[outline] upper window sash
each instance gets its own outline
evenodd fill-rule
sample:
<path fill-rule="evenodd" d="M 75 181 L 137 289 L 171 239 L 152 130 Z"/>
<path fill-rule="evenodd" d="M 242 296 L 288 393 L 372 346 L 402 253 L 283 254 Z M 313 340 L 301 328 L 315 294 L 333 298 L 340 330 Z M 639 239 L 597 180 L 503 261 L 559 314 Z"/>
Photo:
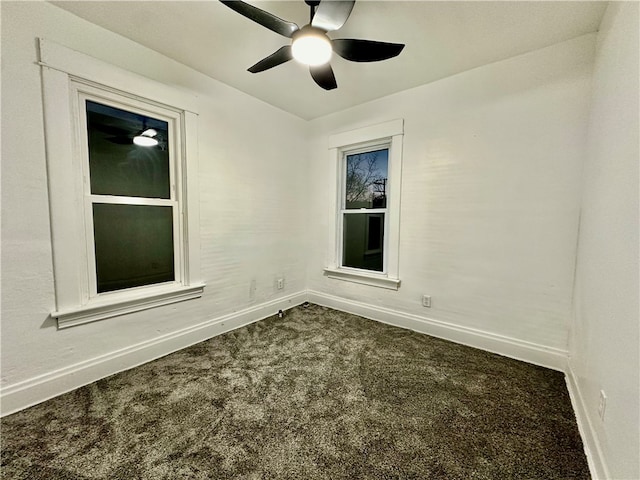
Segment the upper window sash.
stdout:
<path fill-rule="evenodd" d="M 389 150 L 388 161 L 389 163 L 391 158 L 390 153 L 391 146 L 390 139 L 381 143 L 380 141 L 372 142 L 362 145 L 355 149 L 351 148 L 347 149 L 340 149 L 340 153 L 342 158 L 341 171 L 341 189 L 340 208 L 345 211 L 352 210 L 359 210 L 356 208 L 351 209 L 346 207 L 347 193 L 348 161 L 349 156 L 357 155 L 384 150 Z M 387 178 L 388 178 L 390 170 L 388 165 L 387 172 Z M 366 207 L 365 210 L 371 210 L 373 207 Z M 390 183 L 387 188 L 387 190 L 390 186 Z"/>
<path fill-rule="evenodd" d="M 183 113 L 177 110 L 159 106 L 133 97 L 125 96 L 121 93 L 115 94 L 102 88 L 98 88 L 82 81 L 72 80 L 71 85 L 73 96 L 73 108 L 76 120 L 76 127 L 79 133 L 77 149 L 84 160 L 83 164 L 84 182 L 85 193 L 88 195 L 117 196 L 109 193 L 102 194 L 92 193 L 89 163 L 88 133 L 86 101 L 93 102 L 166 122 L 168 126 L 169 182 L 169 199 L 174 201 L 179 198 L 176 179 L 181 177 L 181 162 L 177 161 L 181 151 L 182 135 L 181 126 Z M 136 195 L 130 198 L 162 198 L 158 197 Z M 126 97 L 126 103 L 122 102 Z M 123 197 L 130 197 L 123 195 L 119 195 Z"/>

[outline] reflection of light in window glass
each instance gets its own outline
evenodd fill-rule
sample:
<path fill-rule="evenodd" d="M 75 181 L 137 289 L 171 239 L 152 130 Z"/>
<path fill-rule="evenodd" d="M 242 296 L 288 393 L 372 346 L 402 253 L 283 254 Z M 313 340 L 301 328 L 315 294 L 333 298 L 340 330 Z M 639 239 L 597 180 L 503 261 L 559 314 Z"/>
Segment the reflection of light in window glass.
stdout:
<path fill-rule="evenodd" d="M 96 194 L 154 198 L 170 198 L 170 175 L 168 141 L 168 122 L 87 100 L 86 106 L 91 193 Z M 138 146 L 133 143 L 133 138 L 148 129 L 154 129 L 158 134 L 154 137 L 159 142 L 157 146 L 150 147 Z"/>
<path fill-rule="evenodd" d="M 371 208 L 386 208 L 388 171 L 388 148 L 379 150 L 348 155 L 346 156 L 345 191 L 345 209 Z"/>

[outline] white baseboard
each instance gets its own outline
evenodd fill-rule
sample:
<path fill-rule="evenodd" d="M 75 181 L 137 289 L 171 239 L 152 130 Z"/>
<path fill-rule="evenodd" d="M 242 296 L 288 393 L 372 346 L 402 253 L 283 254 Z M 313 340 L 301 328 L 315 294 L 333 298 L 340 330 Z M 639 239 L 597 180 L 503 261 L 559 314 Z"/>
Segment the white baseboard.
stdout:
<path fill-rule="evenodd" d="M 315 291 L 309 290 L 307 294 L 308 301 L 324 306 L 351 313 L 374 320 L 415 331 L 523 361 L 555 370 L 565 372 L 568 352 L 564 350 L 544 346 L 484 331 L 452 324 L 419 316 L 342 298 Z"/>
<path fill-rule="evenodd" d="M 479 330 L 448 323 L 309 290 L 300 292 L 220 317 L 165 335 L 11 385 L 0 390 L 0 416 L 8 415 L 111 375 L 143 364 L 205 340 L 269 317 L 281 309 L 285 310 L 307 301 L 399 327 L 408 329 L 530 363 L 565 372 L 567 384 L 593 480 L 609 478 L 608 470 L 579 389 L 576 377 L 568 364 L 566 351 L 552 348 Z"/>
<path fill-rule="evenodd" d="M 358 302 L 314 291 L 303 291 L 204 322 L 200 324 L 143 342 L 5 387 L 0 392 L 0 416 L 7 415 L 83 386 L 110 375 L 135 367 L 186 347 L 268 317 L 280 309 L 284 310 L 308 301 L 396 326 L 412 330 L 556 370 L 565 372 L 567 352 L 495 334 Z"/>
<path fill-rule="evenodd" d="M 566 372 L 566 382 L 582 440 L 590 471 L 593 480 L 605 480 L 610 478 L 609 471 L 600 446 L 597 435 L 590 420 L 584 399 L 579 387 L 579 384 L 569 362 Z"/>
<path fill-rule="evenodd" d="M 135 367 L 205 340 L 271 316 L 281 309 L 285 310 L 306 301 L 306 293 L 303 291 L 220 317 L 112 352 L 5 387 L 0 392 L 0 416 L 4 416 L 34 405 L 116 373 Z"/>

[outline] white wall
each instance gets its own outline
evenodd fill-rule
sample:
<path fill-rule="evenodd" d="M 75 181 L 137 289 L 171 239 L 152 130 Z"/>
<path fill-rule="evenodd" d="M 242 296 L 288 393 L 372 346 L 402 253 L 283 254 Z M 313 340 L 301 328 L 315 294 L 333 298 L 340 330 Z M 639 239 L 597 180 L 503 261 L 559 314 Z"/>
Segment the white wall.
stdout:
<path fill-rule="evenodd" d="M 318 119 L 309 124 L 213 80 L 148 49 L 84 21 L 49 4 L 38 2 L 2 2 L 2 392 L 32 387 L 42 378 L 55 384 L 57 372 L 72 377 L 76 367 L 88 366 L 192 328 L 191 341 L 213 330 L 196 331 L 199 324 L 257 307 L 241 318 L 255 320 L 264 310 L 256 308 L 310 288 L 318 300 L 333 298 L 399 313 L 432 333 L 464 332 L 467 343 L 487 347 L 482 339 L 494 339 L 497 351 L 510 342 L 518 347 L 512 355 L 545 364 L 545 356 L 562 358 L 567 349 L 580 206 L 582 165 L 587 150 L 571 357 L 572 377 L 593 438 L 614 478 L 637 478 L 638 426 L 638 226 L 628 218 L 638 218 L 637 51 L 637 4 L 612 4 L 599 35 L 591 120 L 589 125 L 590 86 L 596 35 L 589 35 L 487 66 Z M 207 287 L 201 299 L 58 331 L 49 316 L 54 301 L 40 77 L 35 38 L 41 36 L 162 82 L 186 89 L 200 96 L 200 169 L 202 268 Z M 397 292 L 328 279 L 321 274 L 329 256 L 324 233 L 333 217 L 326 207 L 328 134 L 404 117 L 405 128 L 400 248 L 401 287 Z M 602 387 L 609 396 L 605 423 L 597 423 L 597 393 Z M 287 278 L 284 292 L 275 291 L 274 279 L 282 274 Z M 422 293 L 432 295 L 433 307 L 427 310 L 419 304 Z M 544 353 L 529 356 L 528 349 Z"/>
<path fill-rule="evenodd" d="M 590 79 L 596 34 L 590 34 L 550 47 L 473 70 L 313 121 L 311 178 L 319 179 L 311 185 L 309 227 L 314 241 L 309 262 L 308 285 L 312 291 L 385 309 L 385 319 L 400 318 L 414 328 L 562 369 L 567 346 L 580 197 L 580 180 L 588 118 Z M 322 275 L 329 258 L 324 232 L 335 217 L 328 210 L 326 192 L 329 183 L 327 135 L 397 118 L 405 119 L 401 206 L 400 261 L 401 286 L 397 292 L 328 278 Z M 421 295 L 432 295 L 432 309 L 421 307 Z"/>
<path fill-rule="evenodd" d="M 74 368 L 91 367 L 93 359 L 117 356 L 139 345 L 153 344 L 155 354 L 166 353 L 153 342 L 205 322 L 305 290 L 306 257 L 304 231 L 306 176 L 307 123 L 190 69 L 159 54 L 43 2 L 2 2 L 2 385 L 4 394 L 35 385 L 40 380 L 55 380 L 56 372 L 75 375 Z M 55 309 L 50 234 L 40 72 L 35 38 L 43 37 L 161 82 L 189 90 L 200 98 L 199 151 L 202 276 L 207 285 L 202 298 L 59 331 L 48 314 Z M 274 282 L 277 276 L 285 276 L 285 290 L 277 291 Z M 266 311 L 255 311 L 242 319 L 256 320 Z M 115 360 L 116 368 L 131 366 L 125 361 Z M 199 334 L 191 332 L 190 341 L 195 341 Z M 252 279 L 257 287 L 251 291 Z"/>
<path fill-rule="evenodd" d="M 639 326 L 639 226 L 638 192 L 640 151 L 639 146 L 639 6 L 637 2 L 611 2 L 599 31 L 593 82 L 593 95 L 589 129 L 588 149 L 584 171 L 584 182 L 578 254 L 574 321 L 570 346 L 572 380 L 577 385 L 578 409 L 600 478 L 640 479 L 639 356 L 640 341 Z M 599 390 L 603 390 L 608 395 L 603 422 L 598 415 Z"/>

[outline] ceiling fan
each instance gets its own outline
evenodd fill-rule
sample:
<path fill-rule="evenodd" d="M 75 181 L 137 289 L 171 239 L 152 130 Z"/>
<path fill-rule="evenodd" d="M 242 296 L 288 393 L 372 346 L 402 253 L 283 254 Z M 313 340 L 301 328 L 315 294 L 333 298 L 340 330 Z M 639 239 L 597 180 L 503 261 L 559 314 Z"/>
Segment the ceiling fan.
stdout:
<path fill-rule="evenodd" d="M 223 4 L 251 20 L 279 34 L 292 39 L 291 45 L 284 46 L 249 68 L 248 72 L 257 73 L 274 67 L 293 59 L 309 66 L 310 73 L 315 82 L 325 90 L 337 89 L 337 83 L 329 61 L 333 52 L 347 60 L 357 62 L 369 62 L 385 60 L 396 56 L 404 49 L 404 44 L 400 44 L 358 39 L 330 39 L 326 33 L 340 29 L 348 19 L 356 1 L 345 1 L 326 0 L 320 1 L 304 0 L 310 8 L 310 23 L 300 28 L 295 23 L 286 21 L 263 10 L 242 1 L 226 1 L 220 0 Z"/>

